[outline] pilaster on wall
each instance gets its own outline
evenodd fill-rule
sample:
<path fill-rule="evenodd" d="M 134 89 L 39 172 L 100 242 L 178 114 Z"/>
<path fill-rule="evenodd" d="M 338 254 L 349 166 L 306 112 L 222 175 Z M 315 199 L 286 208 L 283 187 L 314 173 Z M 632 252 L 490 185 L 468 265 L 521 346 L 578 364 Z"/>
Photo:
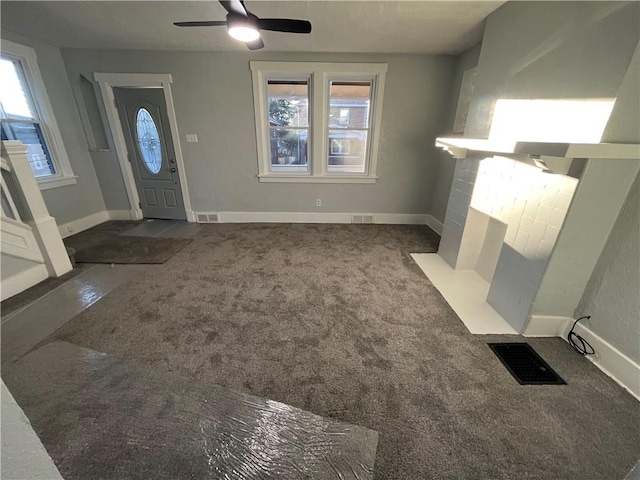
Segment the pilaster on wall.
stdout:
<path fill-rule="evenodd" d="M 454 270 L 457 266 L 460 248 L 462 244 L 463 237 L 465 230 L 466 221 L 476 179 L 479 169 L 480 160 L 467 158 L 457 159 L 454 176 L 442 233 L 442 239 L 438 253 Z"/>
<path fill-rule="evenodd" d="M 562 228 L 531 310 L 531 315 L 572 317 L 603 249 L 633 182 L 640 169 L 640 161 L 635 159 L 620 160 L 602 159 L 589 159 L 575 193 L 573 203 Z"/>

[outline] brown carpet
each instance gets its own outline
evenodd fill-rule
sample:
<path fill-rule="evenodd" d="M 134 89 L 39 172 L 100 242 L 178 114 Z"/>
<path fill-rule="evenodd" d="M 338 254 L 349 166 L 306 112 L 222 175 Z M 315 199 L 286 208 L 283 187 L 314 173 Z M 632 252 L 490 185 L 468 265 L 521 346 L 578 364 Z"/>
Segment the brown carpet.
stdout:
<path fill-rule="evenodd" d="M 53 337 L 166 371 L 173 371 L 205 383 L 216 383 L 379 431 L 375 478 L 412 479 L 440 478 L 587 479 L 623 478 L 640 456 L 640 410 L 638 402 L 560 339 L 528 339 L 537 351 L 569 384 L 565 386 L 519 386 L 491 351 L 485 342 L 522 340 L 515 336 L 472 336 L 409 256 L 409 252 L 435 252 L 439 238 L 426 227 L 359 225 L 205 225 L 191 243 L 151 275 L 117 289 L 64 326 Z"/>

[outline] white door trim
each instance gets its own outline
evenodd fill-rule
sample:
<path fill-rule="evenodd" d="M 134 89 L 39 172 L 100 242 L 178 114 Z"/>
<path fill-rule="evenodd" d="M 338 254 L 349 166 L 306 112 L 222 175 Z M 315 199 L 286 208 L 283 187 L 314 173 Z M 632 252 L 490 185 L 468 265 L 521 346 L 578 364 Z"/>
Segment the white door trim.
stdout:
<path fill-rule="evenodd" d="M 184 163 L 171 89 L 172 78 L 171 74 L 117 73 L 100 73 L 96 72 L 93 79 L 98 82 L 109 126 L 113 135 L 114 144 L 132 213 L 135 214 L 135 219 L 143 219 L 143 214 L 139 204 L 139 199 L 131 166 L 127 158 L 127 151 L 124 134 L 119 118 L 118 110 L 115 104 L 114 87 L 157 87 L 163 89 L 176 161 L 179 172 L 180 182 L 187 221 L 194 223 L 195 219 L 191 207 Z"/>

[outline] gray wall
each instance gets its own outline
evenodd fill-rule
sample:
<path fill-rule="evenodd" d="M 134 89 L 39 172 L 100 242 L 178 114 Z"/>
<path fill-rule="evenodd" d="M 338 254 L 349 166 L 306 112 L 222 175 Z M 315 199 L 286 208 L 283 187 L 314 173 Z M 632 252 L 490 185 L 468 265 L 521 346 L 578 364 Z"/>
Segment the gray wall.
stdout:
<path fill-rule="evenodd" d="M 125 51 L 67 49 L 62 52 L 69 78 L 73 83 L 81 74 L 90 79 L 94 72 L 118 72 L 171 73 L 173 77 L 172 89 L 192 206 L 195 211 L 415 213 L 428 213 L 436 178 L 438 152 L 434 146 L 435 137 L 444 131 L 448 114 L 450 85 L 453 77 L 454 58 L 447 56 L 334 54 L 232 53 Z M 256 177 L 258 169 L 251 77 L 249 60 L 296 61 L 388 62 L 388 71 L 385 91 L 378 171 L 379 181 L 374 185 L 286 184 L 259 183 Z M 118 201 L 126 197 L 113 154 L 101 154 L 96 165 L 108 208 L 127 208 Z M 185 133 L 198 133 L 199 143 L 185 143 Z M 316 207 L 316 198 L 322 198 L 322 207 Z"/>
<path fill-rule="evenodd" d="M 3 28 L 2 38 L 34 48 L 36 52 L 39 66 L 46 88 L 74 174 L 78 177 L 76 184 L 41 191 L 49 211 L 59 225 L 104 210 L 105 206 L 92 161 L 87 150 L 87 145 L 69 81 L 65 69 L 60 50 L 53 46 L 15 34 Z"/>
<path fill-rule="evenodd" d="M 456 161 L 451 155 L 441 150 L 440 153 L 436 158 L 436 180 L 432 192 L 430 214 L 440 221 L 444 222 L 450 192 L 456 165 Z M 478 64 L 482 44 L 478 44 L 457 56 L 455 60 L 455 69 L 450 91 L 449 96 L 449 110 L 445 128 L 439 136 L 446 136 L 453 128 L 460 90 L 464 73 L 467 70 L 474 67 Z"/>
<path fill-rule="evenodd" d="M 612 345 L 637 363 L 640 363 L 640 196 L 640 177 L 637 177 L 597 263 L 577 308 L 574 314 L 576 318 L 585 315 L 592 315 L 591 320 L 584 322 L 592 331 L 608 341 Z"/>
<path fill-rule="evenodd" d="M 615 97 L 640 36 L 640 3 L 633 2 L 508 2 L 488 17 L 479 61 L 477 78 L 465 133 L 467 137 L 487 138 L 495 101 L 501 98 L 522 99 L 593 98 L 608 98 Z"/>

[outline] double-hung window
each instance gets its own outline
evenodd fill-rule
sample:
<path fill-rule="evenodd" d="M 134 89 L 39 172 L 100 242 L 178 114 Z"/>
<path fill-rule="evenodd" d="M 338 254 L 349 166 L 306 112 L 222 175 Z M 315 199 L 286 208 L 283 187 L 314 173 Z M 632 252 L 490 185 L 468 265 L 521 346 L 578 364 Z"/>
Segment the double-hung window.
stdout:
<path fill-rule="evenodd" d="M 370 64 L 251 62 L 253 81 L 259 165 L 259 181 L 267 182 L 375 183 L 376 179 L 378 145 L 386 64 Z"/>
<path fill-rule="evenodd" d="M 2 140 L 20 140 L 26 147 L 26 154 L 34 175 L 41 189 L 51 188 L 76 183 L 76 178 L 72 172 L 37 64 L 35 50 L 3 39 L 0 60 L 0 115 Z"/>

